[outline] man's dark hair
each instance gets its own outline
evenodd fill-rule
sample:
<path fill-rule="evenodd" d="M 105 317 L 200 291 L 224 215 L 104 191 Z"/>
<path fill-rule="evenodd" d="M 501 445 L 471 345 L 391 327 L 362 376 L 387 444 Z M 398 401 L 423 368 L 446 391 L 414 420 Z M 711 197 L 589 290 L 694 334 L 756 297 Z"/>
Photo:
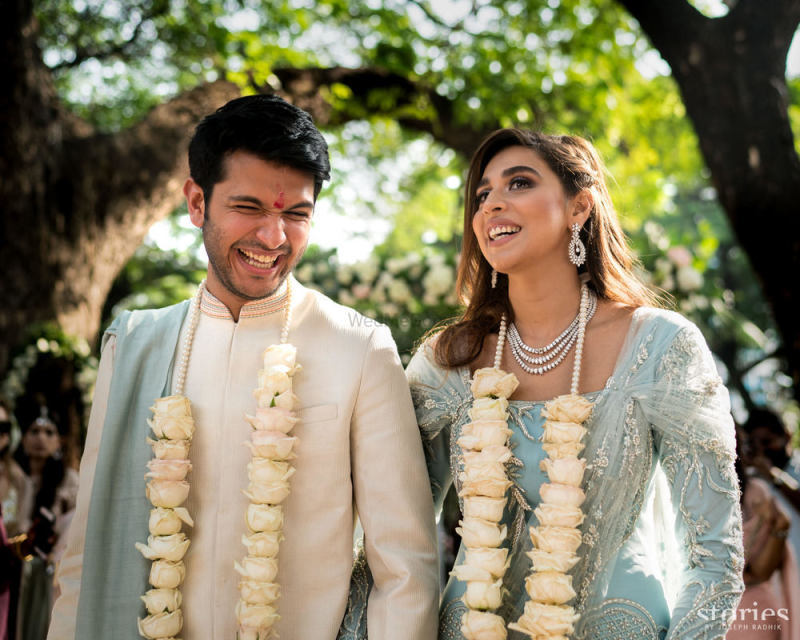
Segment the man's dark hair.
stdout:
<path fill-rule="evenodd" d="M 274 95 L 252 95 L 234 99 L 204 118 L 197 127 L 189 145 L 189 162 L 191 178 L 202 188 L 207 204 L 210 199 L 215 184 L 224 179 L 224 162 L 227 156 L 236 151 L 246 151 L 270 162 L 311 173 L 314 178 L 314 198 L 318 197 L 323 181 L 331 178 L 327 144 L 308 113 Z"/>

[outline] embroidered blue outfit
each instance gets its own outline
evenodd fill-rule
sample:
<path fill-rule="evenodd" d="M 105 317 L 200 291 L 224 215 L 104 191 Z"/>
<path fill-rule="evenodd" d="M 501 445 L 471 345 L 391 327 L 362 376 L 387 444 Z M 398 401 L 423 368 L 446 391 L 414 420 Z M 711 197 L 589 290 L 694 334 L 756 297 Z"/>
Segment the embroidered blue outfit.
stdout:
<path fill-rule="evenodd" d="M 571 638 L 578 640 L 682 640 L 723 638 L 742 591 L 743 550 L 738 485 L 733 466 L 735 439 L 727 392 L 718 375 L 711 355 L 698 329 L 676 313 L 648 308 L 637 309 L 613 374 L 604 389 L 586 395 L 595 403 L 583 456 L 586 460 L 583 542 L 578 552 L 582 559 L 571 572 L 577 596 L 574 604 L 581 617 Z M 458 441 L 472 401 L 467 369 L 446 370 L 435 364 L 430 346 L 425 344 L 410 362 L 407 372 L 426 451 L 432 488 L 437 511 L 464 464 Z M 508 590 L 499 613 L 509 622 L 518 619 L 526 599 L 523 580 L 530 568 L 528 526 L 538 524 L 533 512 L 539 501 L 539 487 L 546 479 L 538 464 L 545 456 L 539 441 L 543 425 L 541 402 L 511 401 L 509 411 L 513 457 L 507 467 L 513 483 L 502 524 L 507 524 L 511 564 L 503 583 Z M 459 639 L 464 584 L 451 577 L 445 588 L 440 611 L 439 639 Z M 511 630 L 509 640 L 527 637 Z M 462 563 L 463 546 L 455 563 Z"/>

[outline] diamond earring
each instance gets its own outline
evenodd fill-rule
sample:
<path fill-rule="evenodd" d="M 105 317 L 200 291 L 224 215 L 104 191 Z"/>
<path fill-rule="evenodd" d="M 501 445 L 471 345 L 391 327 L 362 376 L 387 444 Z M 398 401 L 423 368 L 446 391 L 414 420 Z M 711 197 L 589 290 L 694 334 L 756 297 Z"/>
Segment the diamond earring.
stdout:
<path fill-rule="evenodd" d="M 580 230 L 578 223 L 573 223 L 571 226 L 571 238 L 568 250 L 568 256 L 571 263 L 578 267 L 584 264 L 586 260 L 586 249 L 579 236 Z"/>

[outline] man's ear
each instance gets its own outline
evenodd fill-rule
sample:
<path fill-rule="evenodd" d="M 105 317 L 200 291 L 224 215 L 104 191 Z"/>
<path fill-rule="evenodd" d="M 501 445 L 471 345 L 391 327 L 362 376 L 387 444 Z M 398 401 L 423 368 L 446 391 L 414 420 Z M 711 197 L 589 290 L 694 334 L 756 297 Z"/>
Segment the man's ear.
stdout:
<path fill-rule="evenodd" d="M 569 224 L 570 226 L 576 222 L 581 228 L 589 218 L 594 205 L 594 200 L 592 192 L 588 189 L 585 189 L 580 192 L 572 199 Z"/>
<path fill-rule="evenodd" d="M 183 189 L 187 204 L 190 219 L 193 225 L 199 228 L 203 227 L 205 212 L 205 202 L 203 190 L 192 178 L 188 178 L 185 183 Z"/>

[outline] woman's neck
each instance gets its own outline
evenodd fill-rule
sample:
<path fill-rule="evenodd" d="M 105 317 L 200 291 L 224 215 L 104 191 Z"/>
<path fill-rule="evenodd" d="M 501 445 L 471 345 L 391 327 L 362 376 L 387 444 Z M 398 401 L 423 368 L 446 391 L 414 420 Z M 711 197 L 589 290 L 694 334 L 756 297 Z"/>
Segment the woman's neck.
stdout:
<path fill-rule="evenodd" d="M 536 278 L 518 276 L 509 278 L 509 300 L 514 313 L 514 322 L 523 338 L 535 345 L 547 343 L 564 330 L 575 317 L 579 310 L 581 282 L 574 268 L 570 272 L 560 277 Z"/>
<path fill-rule="evenodd" d="M 30 477 L 40 477 L 42 473 L 46 460 L 42 458 L 37 458 L 29 457 Z"/>

